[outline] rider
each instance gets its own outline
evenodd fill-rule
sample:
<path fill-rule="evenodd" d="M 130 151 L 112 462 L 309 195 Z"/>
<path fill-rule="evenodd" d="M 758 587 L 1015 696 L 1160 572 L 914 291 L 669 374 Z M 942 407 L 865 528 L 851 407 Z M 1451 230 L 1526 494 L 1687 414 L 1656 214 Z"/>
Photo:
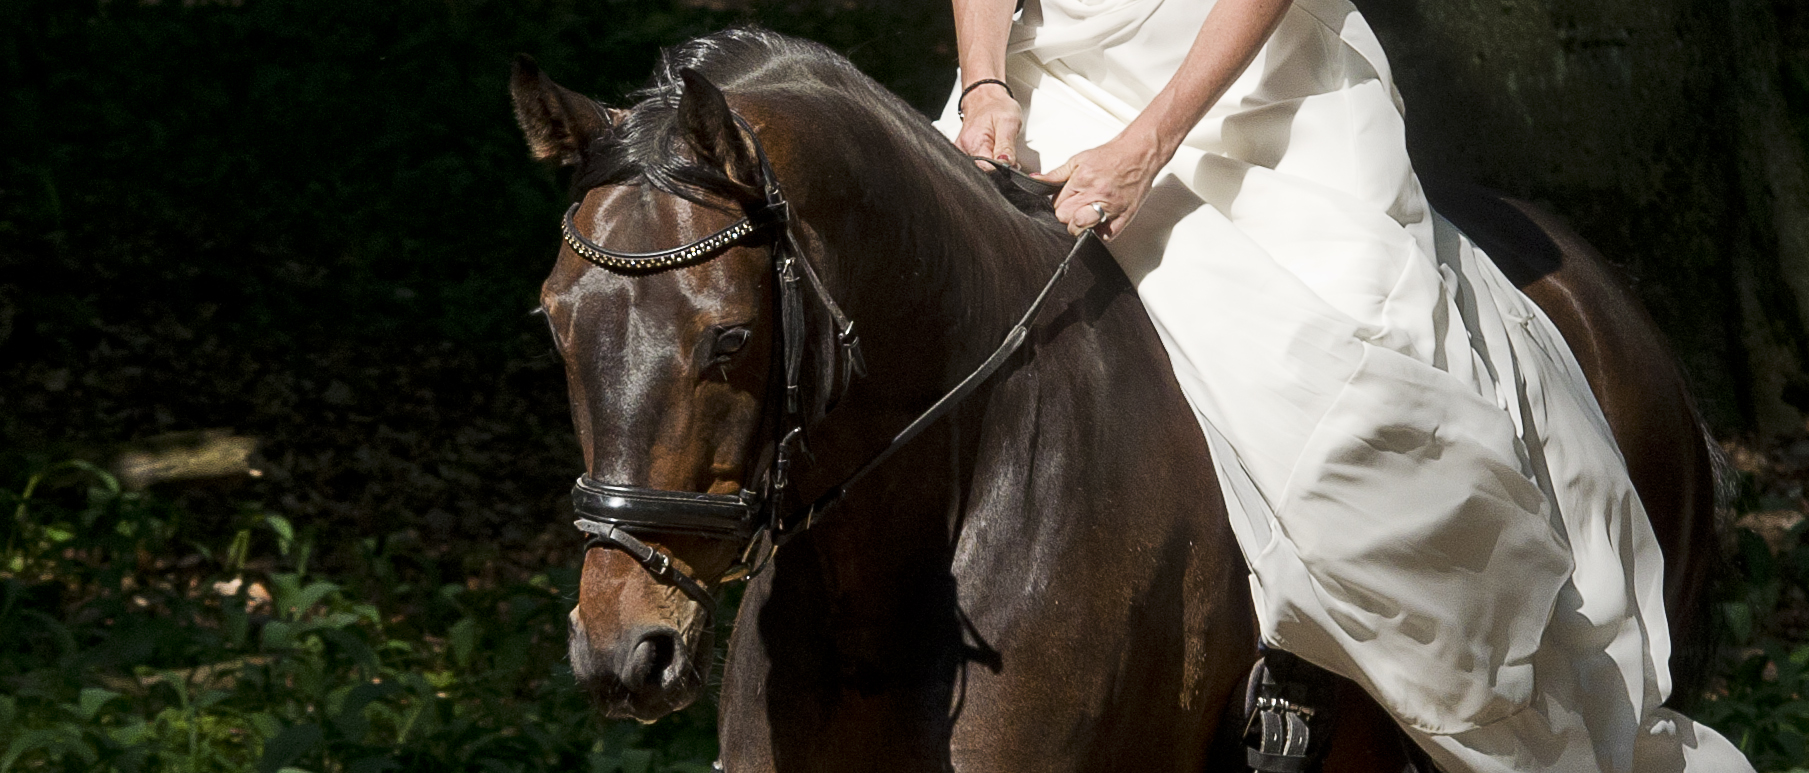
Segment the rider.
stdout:
<path fill-rule="evenodd" d="M 1737 750 L 1712 730 L 1661 706 L 1670 689 L 1660 550 L 1603 416 L 1558 330 L 1467 239 L 1429 209 L 1405 150 L 1403 110 L 1377 39 L 1348 0 L 1026 0 L 1014 19 L 1013 0 L 954 0 L 961 76 L 939 125 L 966 152 L 1031 168 L 1066 186 L 1055 200 L 1056 216 L 1076 233 L 1095 224 L 1138 289 L 1213 452 L 1215 467 L 1246 560 L 1264 641 L 1357 681 L 1445 771 L 1752 770 Z"/>

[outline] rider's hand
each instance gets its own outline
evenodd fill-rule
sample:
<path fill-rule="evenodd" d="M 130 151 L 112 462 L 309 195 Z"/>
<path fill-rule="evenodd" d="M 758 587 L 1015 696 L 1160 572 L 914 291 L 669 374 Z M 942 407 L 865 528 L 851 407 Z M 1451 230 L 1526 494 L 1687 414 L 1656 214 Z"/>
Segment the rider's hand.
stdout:
<path fill-rule="evenodd" d="M 1016 166 L 1015 141 L 1023 126 L 1022 109 L 1003 87 L 993 84 L 985 84 L 967 94 L 959 106 L 963 112 L 962 127 L 955 140 L 957 147 L 967 154 L 1001 161 Z M 990 166 L 977 161 L 981 168 L 991 170 Z"/>
<path fill-rule="evenodd" d="M 1057 168 L 1036 178 L 1066 184 L 1054 202 L 1056 217 L 1068 226 L 1070 233 L 1077 236 L 1086 228 L 1098 224 L 1099 217 L 1092 205 L 1102 204 L 1109 221 L 1095 231 L 1103 240 L 1117 236 L 1131 220 L 1150 190 L 1156 176 L 1173 153 L 1164 151 L 1155 139 L 1128 130 L 1100 146 L 1077 154 Z"/>

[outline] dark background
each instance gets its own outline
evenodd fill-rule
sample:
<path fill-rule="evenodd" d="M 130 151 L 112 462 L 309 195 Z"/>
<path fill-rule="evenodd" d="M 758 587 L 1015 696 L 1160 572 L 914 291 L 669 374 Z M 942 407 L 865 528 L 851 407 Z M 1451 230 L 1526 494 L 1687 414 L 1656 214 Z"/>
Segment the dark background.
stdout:
<path fill-rule="evenodd" d="M 565 405 L 563 375 L 540 320 L 527 315 L 554 254 L 565 193 L 554 172 L 530 162 L 509 110 L 506 82 L 511 56 L 529 52 L 562 83 L 611 102 L 646 78 L 661 47 L 735 23 L 753 22 L 827 43 L 924 111 L 938 112 L 953 80 L 953 26 L 942 0 L 688 0 L 239 0 L 235 2 L 0 0 L 0 485 L 16 493 L 31 474 L 68 457 L 105 462 L 142 439 L 217 427 L 259 440 L 258 479 L 157 489 L 196 529 L 225 528 L 252 503 L 320 536 L 316 565 L 357 573 L 386 546 L 440 558 L 443 576 L 523 577 L 579 559 L 564 517 L 565 493 L 580 464 Z M 1748 473 L 1748 509 L 1784 514 L 1789 538 L 1801 542 L 1802 478 L 1808 477 L 1809 257 L 1809 8 L 1788 0 L 1357 0 L 1388 49 L 1407 102 L 1410 145 L 1422 175 L 1488 185 L 1557 211 L 1621 267 L 1674 343 L 1710 423 Z"/>
<path fill-rule="evenodd" d="M 943 2 L 795 2 L 246 0 L 238 3 L 3 1 L 0 16 L 0 81 L 5 87 L 0 149 L 0 463 L 15 473 L 92 446 L 180 430 L 227 427 L 262 439 L 268 490 L 297 516 L 371 528 L 404 520 L 436 532 L 524 539 L 552 518 L 578 456 L 569 437 L 560 370 L 529 310 L 556 245 L 556 219 L 566 196 L 552 172 L 529 162 L 509 111 L 505 86 L 510 56 L 528 51 L 562 82 L 611 102 L 644 80 L 661 45 L 749 20 L 829 43 L 923 110 L 939 110 L 953 76 L 952 23 Z M 1423 175 L 1485 184 L 1560 212 L 1624 270 L 1674 343 L 1718 434 L 1800 435 L 1809 398 L 1801 292 L 1809 292 L 1809 201 L 1801 131 L 1809 110 L 1809 20 L 1797 4 L 1756 0 L 1369 0 L 1361 5 L 1389 49 L 1409 107 L 1410 142 Z"/>
<path fill-rule="evenodd" d="M 196 4 L 6 0 L 0 7 L 0 81 L 6 85 L 0 140 L 0 435 L 0 461 L 13 475 L 94 446 L 181 430 L 227 426 L 263 442 L 264 490 L 300 522 L 342 524 L 369 534 L 407 524 L 438 535 L 521 541 L 553 524 L 579 460 L 566 412 L 562 374 L 539 320 L 526 316 L 557 246 L 557 218 L 567 199 L 553 172 L 530 162 L 509 108 L 506 81 L 512 55 L 528 51 L 565 84 L 613 101 L 646 78 L 661 46 L 747 20 L 832 43 L 918 104 L 935 108 L 953 75 L 947 11 L 923 2 L 849 10 L 829 4 L 732 11 L 646 0 L 385 2 L 326 0 Z"/>

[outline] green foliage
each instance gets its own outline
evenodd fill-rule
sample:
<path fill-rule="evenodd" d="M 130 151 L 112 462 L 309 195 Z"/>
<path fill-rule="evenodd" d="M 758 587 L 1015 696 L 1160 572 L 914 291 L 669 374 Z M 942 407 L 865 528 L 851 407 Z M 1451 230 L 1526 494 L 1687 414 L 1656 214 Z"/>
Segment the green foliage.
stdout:
<path fill-rule="evenodd" d="M 3 498 L 11 505 L 0 588 L 0 773 L 15 770 L 226 771 L 563 770 L 707 772 L 716 750 L 706 707 L 651 728 L 624 722 L 601 728 L 563 663 L 565 616 L 577 577 L 571 570 L 549 572 L 517 584 L 434 583 L 436 566 L 398 567 L 414 553 L 406 540 L 364 540 L 369 570 L 361 576 L 327 579 L 306 570 L 311 535 L 266 510 L 247 507 L 229 534 L 199 535 L 184 531 L 182 514 L 151 496 L 122 492 L 112 479 L 90 466 L 75 464 L 49 468 Z"/>
<path fill-rule="evenodd" d="M 1694 709 L 1696 719 L 1718 729 L 1745 752 L 1759 771 L 1794 771 L 1809 758 L 1809 641 L 1803 636 L 1809 604 L 1809 521 L 1801 521 L 1770 544 L 1753 530 L 1735 529 L 1733 569 L 1723 580 L 1718 628 L 1726 634 L 1718 688 Z M 1743 511 L 1789 512 L 1799 505 L 1796 497 L 1759 497 L 1750 478 L 1740 505 Z"/>

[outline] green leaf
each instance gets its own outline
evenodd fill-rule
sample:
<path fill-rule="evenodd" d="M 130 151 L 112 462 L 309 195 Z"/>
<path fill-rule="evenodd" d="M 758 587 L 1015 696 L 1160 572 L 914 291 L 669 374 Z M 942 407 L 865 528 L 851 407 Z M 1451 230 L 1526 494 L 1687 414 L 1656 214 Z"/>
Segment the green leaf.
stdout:
<path fill-rule="evenodd" d="M 7 748 L 4 757 L 0 757 L 0 773 L 10 770 L 15 762 L 26 753 L 35 749 L 62 745 L 66 741 L 65 734 L 53 729 L 33 729 L 20 734 Z"/>
<path fill-rule="evenodd" d="M 633 749 L 622 752 L 620 762 L 622 773 L 647 773 L 651 765 L 653 751 L 644 749 Z"/>
<path fill-rule="evenodd" d="M 336 646 L 346 656 L 350 658 L 368 675 L 374 675 L 378 672 L 380 664 L 376 654 L 364 640 L 351 631 L 334 628 L 323 628 L 317 631 L 322 639 Z"/>
<path fill-rule="evenodd" d="M 313 627 L 321 629 L 344 629 L 354 625 L 358 622 L 359 618 L 355 614 L 340 612 L 336 612 L 321 617 L 315 621 Z"/>
<path fill-rule="evenodd" d="M 301 724 L 285 728 L 272 739 L 265 744 L 264 753 L 258 765 L 259 773 L 281 773 L 285 770 L 294 770 L 287 767 L 289 763 L 312 751 L 321 744 L 323 734 L 320 727 L 313 724 Z"/>
<path fill-rule="evenodd" d="M 224 601 L 222 610 L 223 622 L 223 629 L 229 646 L 236 649 L 244 646 L 249 632 L 250 619 L 249 615 L 235 597 Z"/>
<path fill-rule="evenodd" d="M 361 741 L 369 730 L 369 722 L 365 715 L 365 710 L 372 702 L 392 694 L 400 689 L 398 685 L 391 683 L 374 684 L 366 683 L 357 686 L 345 697 L 340 710 L 333 720 L 344 737 L 353 741 Z"/>
<path fill-rule="evenodd" d="M 1745 643 L 1751 639 L 1753 620 L 1751 607 L 1744 603 L 1727 603 L 1722 605 L 1723 614 L 1736 643 Z"/>
<path fill-rule="evenodd" d="M 105 704 L 118 697 L 120 693 L 100 688 L 89 687 L 81 690 L 78 701 L 78 715 L 85 721 L 92 721 Z"/>
<path fill-rule="evenodd" d="M 349 767 L 349 773 L 377 773 L 394 768 L 401 767 L 401 763 L 393 758 L 386 756 L 373 756 L 353 761 Z"/>
<path fill-rule="evenodd" d="M 293 619 L 298 619 L 325 597 L 340 590 L 341 586 L 330 582 L 320 581 L 302 585 L 300 575 L 295 573 L 273 574 L 270 588 L 273 602 L 279 613 Z"/>
<path fill-rule="evenodd" d="M 265 739 L 269 739 L 278 735 L 281 729 L 281 724 L 274 716 L 266 712 L 259 712 L 251 715 L 246 718 L 259 736 Z"/>
<path fill-rule="evenodd" d="M 135 719 L 126 725 L 108 730 L 107 735 L 113 742 L 123 747 L 130 747 L 138 745 L 148 733 L 151 728 L 150 724 L 140 719 Z"/>
<path fill-rule="evenodd" d="M 261 637 L 263 650 L 280 650 L 292 648 L 295 643 L 295 628 L 294 624 L 276 620 L 268 621 L 263 627 Z"/>
<path fill-rule="evenodd" d="M 462 667 L 468 665 L 471 657 L 478 643 L 480 632 L 477 622 L 472 618 L 466 617 L 454 624 L 448 632 L 448 644 L 456 662 Z"/>
<path fill-rule="evenodd" d="M 274 514 L 264 514 L 264 525 L 271 529 L 278 538 L 279 552 L 284 555 L 288 555 L 293 545 L 294 539 L 294 529 L 291 523 L 284 517 Z"/>
<path fill-rule="evenodd" d="M 226 571 L 235 573 L 240 571 L 249 557 L 251 534 L 250 529 L 240 529 L 235 535 L 227 550 L 226 556 L 224 560 Z"/>
<path fill-rule="evenodd" d="M 193 705 L 197 710 L 204 710 L 232 696 L 231 692 L 223 690 L 205 690 L 195 697 Z"/>
<path fill-rule="evenodd" d="M 121 486 L 116 477 L 106 470 L 84 460 L 69 460 L 58 466 L 67 466 L 88 472 L 96 478 L 105 494 L 109 496 L 118 496 L 122 490 Z"/>
<path fill-rule="evenodd" d="M 367 604 L 356 604 L 351 607 L 351 614 L 363 619 L 373 625 L 381 625 L 381 613 L 375 605 Z"/>

